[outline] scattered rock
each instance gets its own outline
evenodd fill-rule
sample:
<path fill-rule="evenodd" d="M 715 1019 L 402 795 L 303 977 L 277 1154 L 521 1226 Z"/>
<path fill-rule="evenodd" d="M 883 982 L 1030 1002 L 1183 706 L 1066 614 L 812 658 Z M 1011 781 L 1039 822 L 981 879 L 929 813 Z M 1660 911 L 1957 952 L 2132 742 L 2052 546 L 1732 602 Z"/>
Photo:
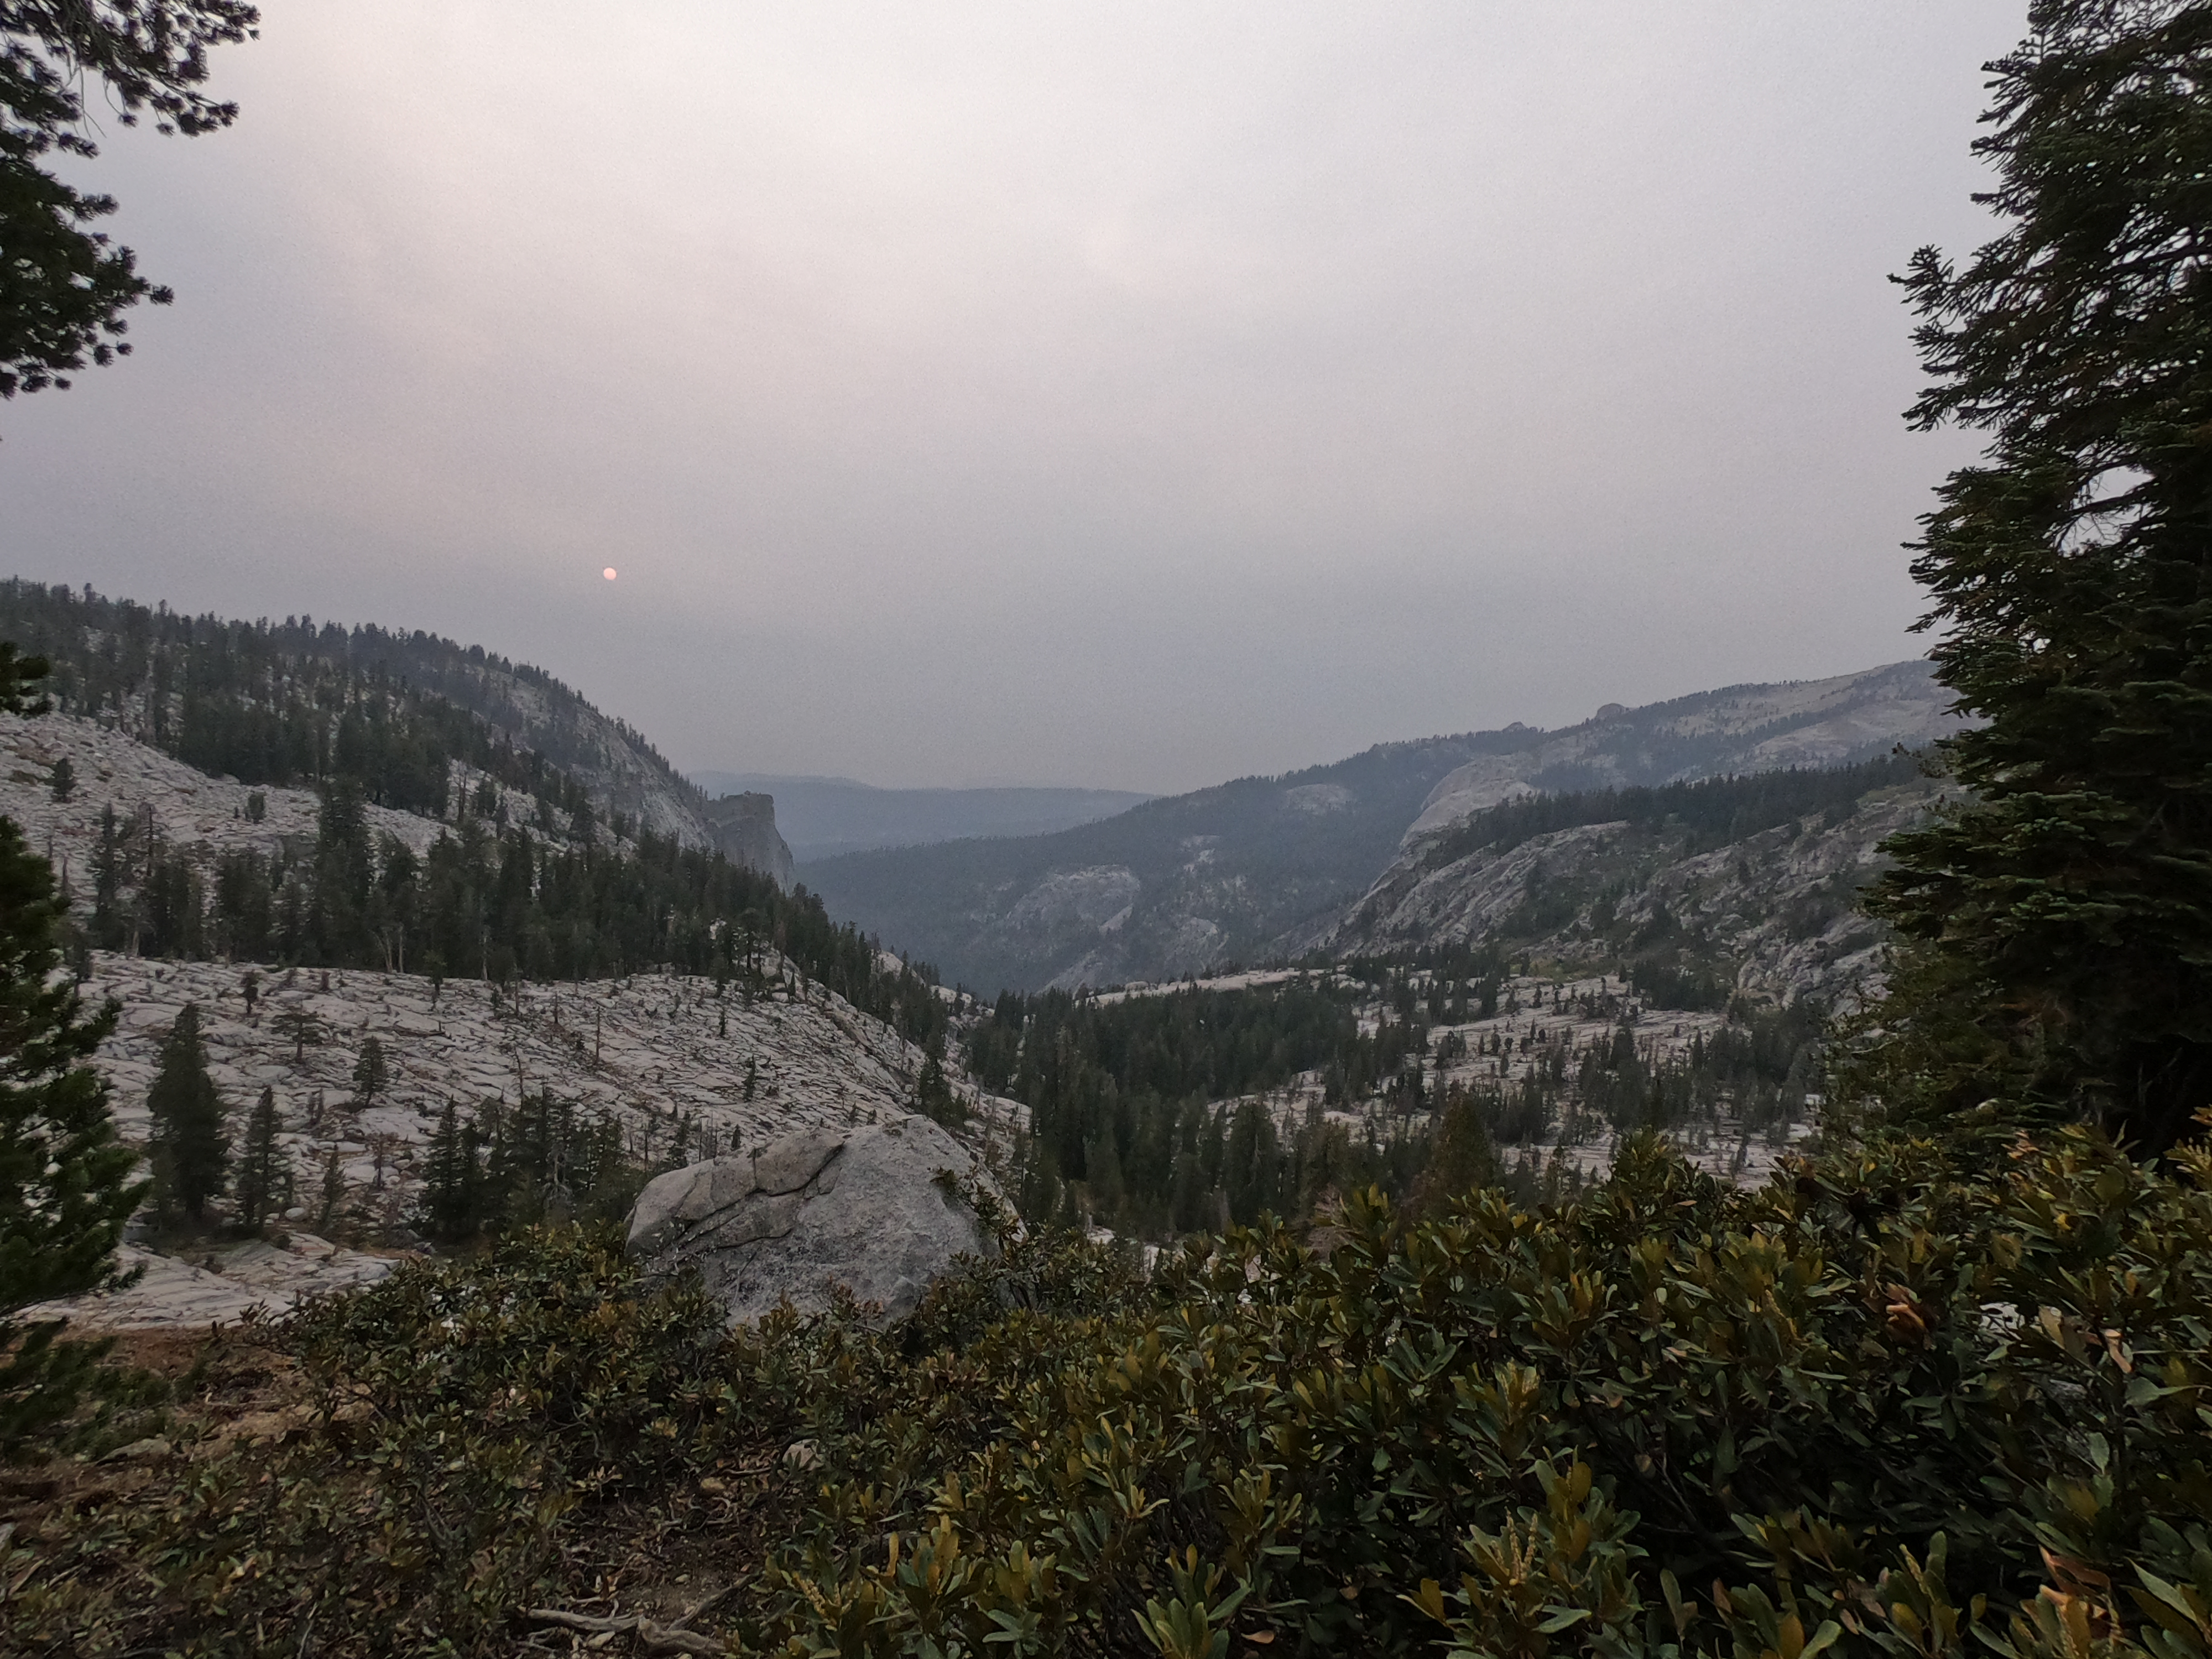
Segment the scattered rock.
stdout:
<path fill-rule="evenodd" d="M 228 1323 L 254 1314 L 274 1316 L 289 1311 L 309 1297 L 355 1289 L 381 1279 L 397 1264 L 390 1258 L 346 1249 L 304 1233 L 295 1233 L 281 1247 L 270 1239 L 232 1243 L 204 1255 L 205 1267 L 126 1242 L 118 1250 L 118 1267 L 137 1275 L 125 1288 L 32 1306 L 17 1316 L 27 1319 L 67 1318 L 77 1330 L 110 1332 Z"/>
<path fill-rule="evenodd" d="M 734 1324 L 759 1318 L 787 1299 L 803 1313 L 827 1307 L 837 1285 L 893 1320 L 912 1311 L 929 1285 L 960 1254 L 994 1255 L 997 1246 L 953 1187 L 954 1180 L 990 1180 L 974 1155 L 935 1121 L 908 1114 L 886 1123 L 840 1131 L 812 1129 L 781 1137 L 751 1152 L 714 1159 L 663 1174 L 647 1186 L 632 1213 L 628 1249 L 657 1274 L 672 1275 L 696 1267 Z"/>
<path fill-rule="evenodd" d="M 781 1461 L 786 1467 L 798 1472 L 809 1472 L 819 1467 L 822 1460 L 817 1443 L 811 1440 L 803 1440 L 793 1443 L 784 1450 Z"/>
<path fill-rule="evenodd" d="M 173 1448 L 167 1438 L 153 1437 L 135 1441 L 107 1453 L 100 1461 L 104 1463 L 164 1461 L 173 1455 Z"/>

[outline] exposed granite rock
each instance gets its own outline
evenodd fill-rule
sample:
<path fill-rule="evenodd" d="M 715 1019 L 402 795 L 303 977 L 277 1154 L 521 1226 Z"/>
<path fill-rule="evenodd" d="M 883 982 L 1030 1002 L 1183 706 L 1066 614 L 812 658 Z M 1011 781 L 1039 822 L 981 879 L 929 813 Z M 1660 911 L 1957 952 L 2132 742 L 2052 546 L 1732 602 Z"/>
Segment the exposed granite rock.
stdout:
<path fill-rule="evenodd" d="M 1856 908 L 1856 894 L 1885 868 L 1881 842 L 1924 821 L 1942 795 L 1936 782 L 1923 780 L 1872 792 L 1836 822 L 1817 813 L 1701 854 L 1686 854 L 1673 836 L 1652 836 L 1624 822 L 1578 826 L 1534 837 L 1503 854 L 1484 849 L 1432 867 L 1410 854 L 1396 862 L 1343 920 L 1313 942 L 1339 957 L 1431 945 L 1510 941 L 1516 953 L 1559 963 L 1604 963 L 1620 955 L 1621 936 L 1662 931 L 1680 938 L 1698 957 L 1726 965 L 1741 991 L 1784 1002 L 1802 995 L 1846 1006 L 1875 985 L 1887 933 Z"/>
<path fill-rule="evenodd" d="M 787 1299 L 803 1312 L 824 1309 L 839 1285 L 892 1320 L 912 1311 L 928 1287 L 961 1254 L 994 1255 L 997 1246 L 954 1188 L 955 1180 L 989 1180 L 975 1157 L 931 1119 L 912 1115 L 842 1133 L 813 1128 L 781 1138 L 752 1152 L 715 1158 L 661 1175 L 646 1187 L 632 1214 L 628 1249 L 656 1273 L 672 1274 L 696 1267 L 734 1324 L 759 1318 Z"/>
<path fill-rule="evenodd" d="M 267 1240 L 210 1243 L 183 1258 L 164 1255 L 130 1243 L 118 1248 L 118 1266 L 138 1278 L 121 1290 L 34 1304 L 15 1316 L 23 1322 L 65 1318 L 77 1333 L 199 1327 L 234 1322 L 252 1314 L 282 1315 L 313 1297 L 338 1293 L 374 1283 L 393 1269 L 395 1260 L 336 1245 L 304 1233 L 294 1233 L 281 1243 Z"/>
<path fill-rule="evenodd" d="M 787 891 L 796 878 L 793 857 L 776 825 L 772 795 L 750 792 L 723 796 L 707 804 L 703 812 L 716 848 L 730 860 L 769 877 Z"/>

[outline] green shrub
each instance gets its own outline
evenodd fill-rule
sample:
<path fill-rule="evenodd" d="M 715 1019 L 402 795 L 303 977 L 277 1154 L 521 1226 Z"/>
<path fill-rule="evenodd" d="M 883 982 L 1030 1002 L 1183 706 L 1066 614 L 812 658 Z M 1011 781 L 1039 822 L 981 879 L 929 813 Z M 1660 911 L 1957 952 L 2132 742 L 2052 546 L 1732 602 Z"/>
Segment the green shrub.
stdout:
<path fill-rule="evenodd" d="M 808 1655 L 1307 1652 L 1631 1656 L 1962 1655 L 1978 1644 L 2018 1659 L 2205 1659 L 2212 1632 L 2212 1153 L 2195 1144 L 2163 1169 L 2133 1164 L 2087 1131 L 2064 1130 L 1978 1176 L 1935 1143 L 1902 1140 L 1795 1164 L 1760 1190 L 1729 1189 L 1647 1141 L 1577 1203 L 1532 1212 L 1480 1192 L 1416 1224 L 1371 1194 L 1349 1205 L 1326 1261 L 1272 1224 L 1194 1244 L 1143 1276 L 1126 1255 L 1063 1234 L 1006 1235 L 1003 1255 L 942 1282 L 909 1319 L 878 1331 L 849 1307 L 725 1335 L 696 1288 L 644 1286 L 604 1237 L 528 1234 L 481 1261 L 421 1265 L 282 1330 L 319 1381 L 318 1424 L 287 1443 L 221 1455 L 128 1511 L 54 1520 L 28 1545 L 47 1564 L 9 1606 L 23 1651 L 295 1653 L 309 1617 L 319 1654 L 512 1651 L 514 1610 L 611 1594 L 606 1539 L 624 1527 L 696 1529 L 702 1480 L 757 1520 L 728 1545 L 717 1626 L 743 1652 Z"/>

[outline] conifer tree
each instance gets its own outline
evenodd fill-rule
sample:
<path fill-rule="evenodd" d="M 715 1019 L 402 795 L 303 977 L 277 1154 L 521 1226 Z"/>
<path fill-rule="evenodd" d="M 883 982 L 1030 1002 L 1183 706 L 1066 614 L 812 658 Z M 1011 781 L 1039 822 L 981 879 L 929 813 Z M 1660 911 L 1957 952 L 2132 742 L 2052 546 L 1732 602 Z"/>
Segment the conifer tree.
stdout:
<path fill-rule="evenodd" d="M 1989 204 L 2009 222 L 1962 270 L 1923 248 L 1903 280 L 1923 320 L 1915 337 L 1933 382 L 1908 416 L 1921 429 L 1951 422 L 1991 434 L 1984 459 L 1951 475 L 1925 523 L 1914 573 L 1933 592 L 1938 677 L 1984 725 L 1948 744 L 1948 764 L 1972 797 L 1928 828 L 1892 840 L 1895 865 L 1872 905 L 1911 942 L 1881 1024 L 1897 1036 L 1884 1086 L 1941 1115 L 1998 1096 L 2103 1121 L 2153 1150 L 2170 1146 L 2212 1095 L 2212 283 L 2205 274 L 2206 182 L 2212 171 L 2212 9 L 2177 0 L 2036 0 L 2027 40 L 1996 64 L 1990 131 L 1975 146 L 1998 170 Z"/>
<path fill-rule="evenodd" d="M 196 1223 L 204 1218 L 207 1203 L 223 1191 L 228 1154 L 222 1100 L 209 1071 L 197 1004 L 187 1003 L 179 1012 L 157 1060 L 157 1075 L 147 1098 L 152 1128 L 149 1148 L 159 1200 L 166 1206 L 173 1205 Z"/>
<path fill-rule="evenodd" d="M 352 1076 L 356 1098 L 362 1106 L 371 1105 L 387 1081 L 386 1064 L 380 1040 L 372 1034 L 364 1039 Z"/>
<path fill-rule="evenodd" d="M 327 1231 L 339 1214 L 347 1184 L 338 1146 L 334 1141 L 327 1150 L 321 1181 L 322 1203 L 318 1223 L 319 1230 Z"/>
<path fill-rule="evenodd" d="M 462 1127 L 455 1105 L 448 1099 L 441 1112 L 438 1127 L 430 1141 L 425 1169 L 425 1185 L 420 1212 L 422 1229 L 434 1240 L 448 1244 L 462 1243 L 475 1232 L 479 1220 L 475 1212 L 481 1180 L 475 1137 Z"/>
<path fill-rule="evenodd" d="M 304 1049 L 311 1043 L 319 1043 L 321 1039 L 321 1027 L 315 1016 L 303 1006 L 295 1005 L 283 1007 L 276 1016 L 273 1023 L 277 1030 L 295 1042 L 296 1064 L 304 1064 Z"/>
<path fill-rule="evenodd" d="M 916 1082 L 916 1108 L 921 1113 L 949 1127 L 956 1127 L 966 1121 L 969 1113 L 949 1083 L 942 1060 L 942 1040 L 933 1042 L 927 1052 Z"/>
<path fill-rule="evenodd" d="M 86 94 L 96 87 L 94 111 L 131 126 L 150 109 L 157 131 L 197 135 L 228 125 L 236 111 L 202 93 L 210 46 L 244 40 L 258 21 L 254 8 L 234 0 L 123 0 L 99 6 L 9 5 L 0 9 L 0 240 L 9 254 L 0 268 L 0 399 L 70 384 L 74 373 L 130 352 L 125 311 L 143 297 L 166 304 L 171 295 L 138 275 L 133 254 L 91 227 L 116 206 L 112 197 L 81 191 L 43 163 L 58 152 L 72 157 L 72 173 L 97 152 Z"/>
<path fill-rule="evenodd" d="M 264 1086 L 251 1115 L 238 1170 L 237 1206 L 239 1222 L 248 1230 L 258 1232 L 276 1203 L 284 1173 L 283 1156 L 278 1143 L 279 1117 L 272 1086 Z"/>
<path fill-rule="evenodd" d="M 1496 1185 L 1502 1173 L 1483 1121 L 1478 1099 L 1472 1091 L 1456 1085 L 1447 1093 L 1442 1115 L 1431 1143 L 1427 1163 L 1415 1188 L 1412 1204 L 1416 1212 L 1428 1218 L 1443 1214 L 1453 1201 L 1477 1188 Z"/>
<path fill-rule="evenodd" d="M 56 1321 L 25 1327 L 15 1316 L 29 1304 L 115 1284 L 114 1251 L 125 1221 L 146 1189 L 133 1170 L 137 1160 L 115 1137 L 106 1083 L 88 1061 L 118 1017 L 113 1001 L 88 1014 L 72 981 L 60 974 L 63 914 L 48 862 L 28 850 L 16 825 L 0 817 L 0 1454 L 72 1410 L 104 1346 L 61 1343 Z M 12 646 L 0 644 L 0 707 L 17 714 L 35 712 L 24 687 L 45 671 L 40 659 L 20 659 Z"/>

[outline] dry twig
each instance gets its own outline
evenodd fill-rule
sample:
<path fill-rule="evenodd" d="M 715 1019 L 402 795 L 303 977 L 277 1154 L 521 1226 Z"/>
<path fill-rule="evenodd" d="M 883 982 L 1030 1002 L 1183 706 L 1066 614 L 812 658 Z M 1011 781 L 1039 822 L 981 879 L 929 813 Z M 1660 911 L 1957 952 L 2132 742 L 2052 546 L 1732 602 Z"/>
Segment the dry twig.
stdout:
<path fill-rule="evenodd" d="M 663 1626 L 639 1614 L 609 1618 L 577 1613 L 562 1609 L 532 1608 L 522 1611 L 521 1617 L 535 1623 L 553 1625 L 605 1639 L 624 1634 L 633 1635 L 640 1650 L 647 1653 L 679 1653 L 717 1659 L 726 1652 L 726 1643 L 678 1626 Z"/>

